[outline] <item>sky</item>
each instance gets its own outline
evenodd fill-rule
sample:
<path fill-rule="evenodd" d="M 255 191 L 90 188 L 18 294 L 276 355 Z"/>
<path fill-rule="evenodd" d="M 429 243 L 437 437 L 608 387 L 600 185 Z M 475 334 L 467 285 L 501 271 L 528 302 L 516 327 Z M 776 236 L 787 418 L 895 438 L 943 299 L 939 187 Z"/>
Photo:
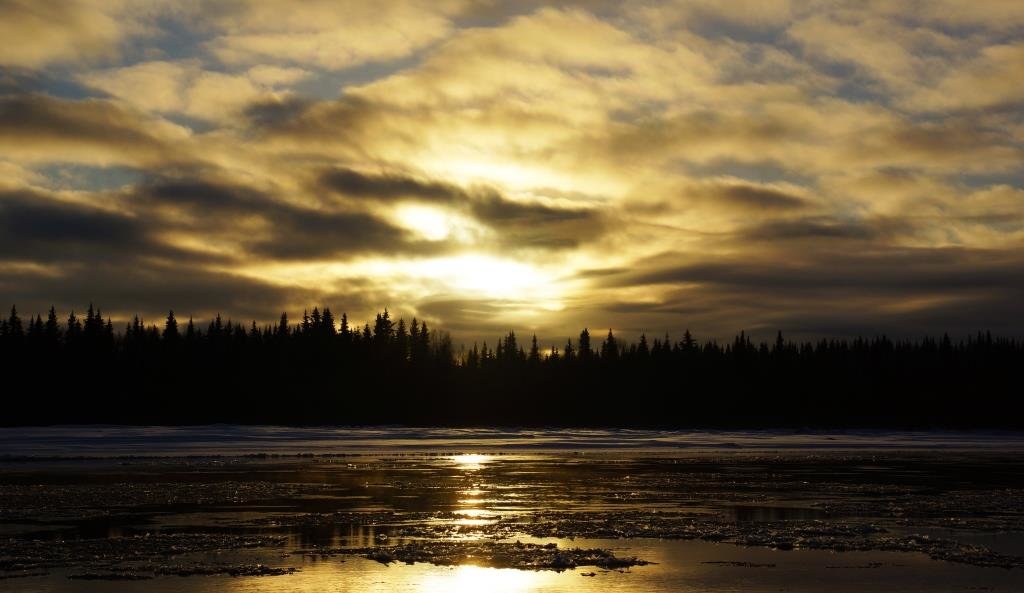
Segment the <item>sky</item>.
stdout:
<path fill-rule="evenodd" d="M 641 332 L 727 339 L 738 331 L 799 337 L 995 333 L 1024 336 L 1024 3 L 1017 0 L 579 2 L 247 0 L 0 0 L 0 295 L 24 314 L 79 311 L 92 302 L 117 321 L 137 313 L 157 324 L 168 314 L 265 322 L 318 305 L 361 322 L 385 307 L 407 319 L 415 316 L 464 340 L 486 339 L 513 329 L 559 345 L 585 326 L 634 338 Z"/>

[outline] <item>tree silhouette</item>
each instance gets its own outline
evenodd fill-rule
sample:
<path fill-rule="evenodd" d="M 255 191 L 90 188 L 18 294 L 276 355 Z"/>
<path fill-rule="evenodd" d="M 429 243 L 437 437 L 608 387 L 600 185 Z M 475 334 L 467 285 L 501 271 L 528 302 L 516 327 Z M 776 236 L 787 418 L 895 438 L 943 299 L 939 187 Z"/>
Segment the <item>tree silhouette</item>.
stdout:
<path fill-rule="evenodd" d="M 178 324 L 175 318 L 173 310 L 170 310 L 167 317 L 162 335 L 163 340 L 167 342 L 177 342 L 179 338 Z"/>
<path fill-rule="evenodd" d="M 290 327 L 286 311 L 276 324 L 261 328 L 255 320 L 245 325 L 215 315 L 202 333 L 190 317 L 182 337 L 174 312 L 169 310 L 162 330 L 139 315 L 118 320 L 119 331 L 91 304 L 82 320 L 71 311 L 63 323 L 56 308 L 21 318 L 15 306 L 0 322 L 0 359 L 7 393 L 39 393 L 39 397 L 5 398 L 6 423 L 99 422 L 207 422 L 477 424 L 610 424 L 624 426 L 878 426 L 1021 427 L 1024 409 L 1016 388 L 1024 357 L 1024 342 L 980 332 L 959 341 L 947 334 L 910 341 L 885 337 L 791 341 L 778 331 L 770 341 L 756 341 L 745 330 L 726 342 L 698 341 L 687 329 L 678 342 L 667 334 L 649 344 L 645 332 L 632 344 L 609 330 L 596 357 L 587 328 L 581 332 L 577 348 L 569 338 L 560 352 L 555 344 L 542 344 L 534 332 L 525 351 L 513 329 L 499 339 L 493 351 L 486 342 L 456 349 L 449 335 L 414 317 L 411 324 L 385 310 L 360 328 L 343 312 L 339 332 L 329 307 L 314 307 L 297 328 Z"/>
<path fill-rule="evenodd" d="M 592 352 L 590 340 L 590 335 L 588 329 L 584 328 L 579 336 L 579 341 L 578 352 L 581 359 L 588 360 L 592 357 Z"/>
<path fill-rule="evenodd" d="M 528 356 L 528 362 L 534 365 L 539 364 L 540 360 L 540 353 L 536 334 L 533 334 L 531 342 L 530 350 Z"/>
<path fill-rule="evenodd" d="M 10 312 L 6 325 L 5 337 L 15 342 L 15 343 L 20 342 L 24 335 L 24 331 L 22 323 L 15 306 L 12 306 Z"/>
<path fill-rule="evenodd" d="M 602 344 L 601 356 L 602 360 L 609 361 L 616 360 L 619 356 L 619 348 L 618 343 L 611 329 L 609 329 L 606 339 Z"/>

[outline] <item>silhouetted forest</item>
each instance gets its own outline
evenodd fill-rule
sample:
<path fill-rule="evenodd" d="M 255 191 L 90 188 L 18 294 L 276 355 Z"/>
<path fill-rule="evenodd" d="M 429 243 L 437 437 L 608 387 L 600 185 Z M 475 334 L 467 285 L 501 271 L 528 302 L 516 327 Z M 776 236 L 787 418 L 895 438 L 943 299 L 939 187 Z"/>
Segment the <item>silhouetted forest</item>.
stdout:
<path fill-rule="evenodd" d="M 136 318 L 121 330 L 90 306 L 83 317 L 72 313 L 61 320 L 55 310 L 23 320 L 14 308 L 0 324 L 3 424 L 106 423 L 186 424 L 216 422 L 294 424 L 530 425 L 653 427 L 1022 427 L 1020 379 L 1024 361 L 1024 342 L 980 333 L 965 340 L 933 339 L 898 341 L 882 337 L 796 343 L 779 336 L 772 343 L 755 343 L 742 332 L 729 343 L 701 342 L 687 331 L 679 338 L 642 336 L 637 343 L 622 343 L 611 331 L 593 336 L 586 329 L 559 348 L 541 349 L 535 337 L 523 339 L 512 331 L 493 342 L 455 348 L 449 336 L 416 320 L 393 319 L 386 310 L 361 327 L 318 308 L 294 323 L 283 313 L 275 326 L 242 325 L 217 317 L 203 327 L 170 314 L 159 326 Z"/>

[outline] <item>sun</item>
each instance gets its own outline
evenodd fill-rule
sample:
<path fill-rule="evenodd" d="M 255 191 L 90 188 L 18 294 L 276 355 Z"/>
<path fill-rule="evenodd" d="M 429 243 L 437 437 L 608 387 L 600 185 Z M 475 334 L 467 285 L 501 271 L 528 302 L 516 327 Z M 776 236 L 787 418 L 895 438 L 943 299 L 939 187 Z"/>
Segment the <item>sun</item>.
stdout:
<path fill-rule="evenodd" d="M 395 218 L 396 222 L 416 235 L 428 241 L 438 241 L 449 240 L 464 244 L 469 244 L 478 240 L 486 231 L 479 224 L 463 215 L 446 208 L 420 204 L 402 204 L 395 211 Z"/>
<path fill-rule="evenodd" d="M 556 280 L 552 275 L 529 263 L 483 254 L 469 254 L 429 259 L 415 263 L 416 271 L 424 277 L 439 279 L 453 289 L 464 293 L 493 298 L 509 298 L 519 300 L 547 300 L 557 297 L 560 289 Z"/>

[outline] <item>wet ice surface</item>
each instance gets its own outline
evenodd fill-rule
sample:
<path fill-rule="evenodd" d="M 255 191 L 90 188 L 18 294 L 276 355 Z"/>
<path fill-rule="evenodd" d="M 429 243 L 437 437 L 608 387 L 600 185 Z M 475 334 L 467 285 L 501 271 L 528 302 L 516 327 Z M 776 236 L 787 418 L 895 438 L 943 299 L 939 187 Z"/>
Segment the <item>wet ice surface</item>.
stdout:
<path fill-rule="evenodd" d="M 516 431 L 428 431 L 419 443 L 408 429 L 361 429 L 331 444 L 336 429 L 261 429 L 209 426 L 186 430 L 134 428 L 108 442 L 98 436 L 119 430 L 107 427 L 0 432 L 7 457 L 0 465 L 0 591 L 366 591 L 568 591 L 606 589 L 629 591 L 800 591 L 837 590 L 1018 591 L 1024 589 L 1024 452 L 1019 435 L 854 433 L 832 435 L 783 433 L 645 433 L 526 431 L 545 446 L 514 444 Z M 702 446 L 666 445 L 687 435 Z"/>
<path fill-rule="evenodd" d="M 154 426 L 75 426 L 0 428 L 0 456 L 66 457 L 155 455 L 178 456 L 196 455 L 307 454 L 338 454 L 384 450 L 456 450 L 461 448 L 475 451 L 632 449 L 637 450 L 679 449 L 692 450 L 769 449 L 773 451 L 799 449 L 918 449 L 929 450 L 967 448 L 1024 450 L 1024 434 L 1002 432 L 911 431 L 853 430 L 836 432 L 779 430 L 767 431 L 694 431 L 599 429 L 414 428 L 398 427 L 305 427 L 210 425 L 176 427 Z"/>

